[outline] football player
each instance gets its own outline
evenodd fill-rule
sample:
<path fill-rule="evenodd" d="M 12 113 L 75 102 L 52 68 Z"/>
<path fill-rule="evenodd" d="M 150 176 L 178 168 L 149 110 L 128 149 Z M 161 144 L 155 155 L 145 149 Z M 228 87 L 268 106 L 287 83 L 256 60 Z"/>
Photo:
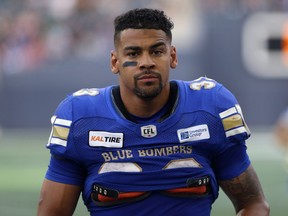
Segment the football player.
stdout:
<path fill-rule="evenodd" d="M 264 196 L 261 186 L 247 154 L 245 140 L 250 136 L 250 132 L 244 120 L 240 106 L 234 96 L 222 85 L 211 79 L 204 77 L 191 81 L 169 80 L 170 69 L 175 69 L 178 63 L 176 48 L 172 44 L 172 32 L 173 24 L 163 11 L 143 8 L 129 11 L 117 17 L 114 22 L 115 28 L 114 40 L 115 50 L 111 52 L 111 71 L 119 76 L 119 85 L 109 86 L 105 88 L 82 89 L 68 96 L 59 106 L 51 119 L 52 131 L 47 146 L 51 154 L 51 160 L 42 187 L 37 216 L 64 216 L 73 214 L 80 194 L 91 216 L 122 215 L 145 216 L 150 215 L 183 216 L 187 215 L 204 216 L 210 215 L 212 205 L 217 198 L 220 185 L 233 203 L 237 215 L 269 215 L 269 207 Z"/>

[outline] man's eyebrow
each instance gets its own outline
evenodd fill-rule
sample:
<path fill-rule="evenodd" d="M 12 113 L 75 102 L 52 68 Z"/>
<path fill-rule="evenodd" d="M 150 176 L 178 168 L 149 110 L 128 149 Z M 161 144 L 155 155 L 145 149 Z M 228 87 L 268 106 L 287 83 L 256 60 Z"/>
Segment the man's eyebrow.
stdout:
<path fill-rule="evenodd" d="M 124 48 L 124 52 L 125 51 L 131 50 L 138 51 L 142 49 L 138 46 L 128 46 Z"/>
<path fill-rule="evenodd" d="M 138 46 L 128 46 L 124 48 L 124 51 L 132 50 L 134 51 L 138 51 L 142 50 L 142 48 Z M 149 49 L 154 49 L 160 46 L 166 46 L 166 43 L 162 42 L 157 42 L 159 43 L 154 44 L 149 47 Z"/>
<path fill-rule="evenodd" d="M 154 49 L 160 46 L 166 46 L 166 43 L 162 42 L 159 42 L 155 44 L 150 47 L 150 49 Z"/>

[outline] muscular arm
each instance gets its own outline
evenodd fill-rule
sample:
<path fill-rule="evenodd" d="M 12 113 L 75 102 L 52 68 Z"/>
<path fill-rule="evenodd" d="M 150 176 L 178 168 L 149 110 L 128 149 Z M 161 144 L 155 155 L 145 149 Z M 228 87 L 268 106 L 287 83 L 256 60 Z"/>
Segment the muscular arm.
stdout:
<path fill-rule="evenodd" d="M 42 186 L 39 203 L 38 206 L 37 216 L 71 216 L 73 213 L 76 207 L 79 197 L 81 191 L 81 187 L 79 186 L 64 184 L 55 182 L 45 179 Z"/>
<path fill-rule="evenodd" d="M 220 181 L 220 186 L 232 202 L 237 213 L 237 216 L 268 216 L 270 209 L 268 204 L 265 198 L 258 178 L 256 173 L 251 165 L 247 169 L 247 170 L 237 177 L 229 180 Z"/>

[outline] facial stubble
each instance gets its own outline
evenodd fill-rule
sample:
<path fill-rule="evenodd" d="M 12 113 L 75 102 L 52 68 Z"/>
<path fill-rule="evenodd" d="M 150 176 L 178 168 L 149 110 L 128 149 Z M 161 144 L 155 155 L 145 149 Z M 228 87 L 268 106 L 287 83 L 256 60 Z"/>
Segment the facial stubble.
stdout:
<path fill-rule="evenodd" d="M 163 87 L 162 80 L 161 76 L 157 73 L 149 71 L 146 71 L 134 76 L 134 91 L 135 95 L 136 95 L 142 99 L 146 99 L 147 100 L 152 99 L 159 95 L 162 91 Z M 144 87 L 139 87 L 138 80 L 139 82 L 138 77 L 139 77 L 146 74 L 153 74 L 154 76 L 156 75 L 158 79 L 158 85 L 157 85 L 153 87 L 150 86 L 154 85 L 154 82 L 146 82 Z M 146 85 L 147 88 L 145 88 Z"/>
<path fill-rule="evenodd" d="M 160 94 L 163 88 L 162 79 L 161 75 L 157 73 L 152 71 L 147 70 L 143 72 L 134 76 L 134 90 L 133 90 L 135 94 L 136 95 L 142 99 L 148 100 L 151 99 L 155 98 L 156 96 Z M 159 85 L 154 87 L 152 90 L 144 89 L 146 88 L 141 88 L 138 84 L 138 78 L 144 75 L 148 75 L 146 74 L 150 75 L 152 75 L 151 74 L 159 79 Z M 123 67 L 133 67 L 137 66 L 138 62 L 136 61 L 127 61 L 122 64 Z M 148 87 L 154 84 L 152 83 L 154 82 L 147 82 L 144 84 Z"/>

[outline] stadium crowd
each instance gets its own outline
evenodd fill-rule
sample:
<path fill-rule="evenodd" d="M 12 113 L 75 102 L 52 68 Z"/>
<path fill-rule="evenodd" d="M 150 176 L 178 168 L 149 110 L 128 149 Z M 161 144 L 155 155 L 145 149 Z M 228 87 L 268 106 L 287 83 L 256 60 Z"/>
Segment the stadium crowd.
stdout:
<path fill-rule="evenodd" d="M 87 59 L 95 59 L 110 50 L 112 46 L 111 41 L 108 35 L 111 35 L 112 28 L 111 23 L 114 14 L 126 10 L 127 8 L 144 7 L 160 7 L 172 14 L 174 20 L 189 19 L 189 15 L 194 14 L 193 20 L 199 16 L 199 11 L 205 14 L 205 11 L 228 14 L 235 13 L 235 9 L 244 13 L 262 10 L 284 11 L 288 11 L 288 0 L 246 0 L 242 1 L 228 0 L 209 0 L 205 1 L 193 0 L 194 1 L 184 0 L 179 5 L 176 0 L 167 1 L 163 0 L 146 1 L 136 0 L 115 1 L 113 0 L 67 0 L 63 1 L 51 0 L 24 0 L 20 1 L 14 0 L 0 0 L 0 73 L 9 74 L 15 74 L 30 71 L 32 71 L 48 59 L 61 59 L 68 56 L 74 56 Z M 191 34 L 186 37 L 193 37 L 193 32 L 199 32 L 191 29 Z M 178 37 L 182 35 L 180 30 Z M 182 37 L 179 41 L 185 41 Z M 187 27 L 185 31 L 187 34 Z"/>

